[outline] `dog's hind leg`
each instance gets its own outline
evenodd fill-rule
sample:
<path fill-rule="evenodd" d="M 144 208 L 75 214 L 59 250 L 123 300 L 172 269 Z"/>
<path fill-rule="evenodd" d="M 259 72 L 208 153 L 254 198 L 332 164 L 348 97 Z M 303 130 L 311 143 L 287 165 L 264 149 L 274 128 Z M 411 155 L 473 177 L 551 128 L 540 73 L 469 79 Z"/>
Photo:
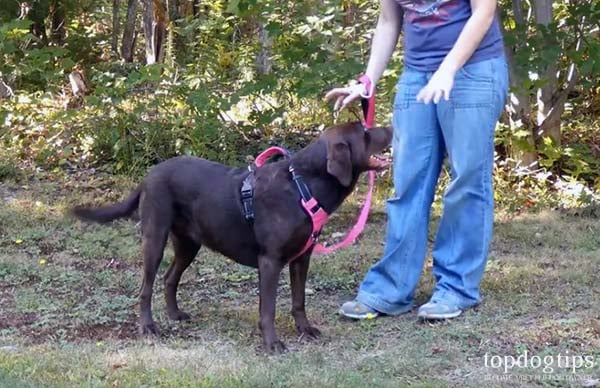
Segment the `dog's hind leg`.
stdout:
<path fill-rule="evenodd" d="M 171 239 L 173 244 L 174 254 L 174 258 L 164 277 L 166 304 L 169 318 L 175 320 L 189 320 L 190 316 L 178 308 L 177 299 L 176 295 L 179 282 L 183 273 L 189 266 L 192 262 L 201 246 L 190 239 L 172 232 Z"/>
<path fill-rule="evenodd" d="M 142 243 L 143 265 L 143 279 L 139 298 L 140 302 L 140 335 L 153 334 L 158 335 L 158 330 L 152 317 L 151 304 L 154 281 L 163 255 L 172 221 L 172 209 L 168 206 L 162 206 L 152 199 L 145 198 L 143 202 L 142 215 Z"/>

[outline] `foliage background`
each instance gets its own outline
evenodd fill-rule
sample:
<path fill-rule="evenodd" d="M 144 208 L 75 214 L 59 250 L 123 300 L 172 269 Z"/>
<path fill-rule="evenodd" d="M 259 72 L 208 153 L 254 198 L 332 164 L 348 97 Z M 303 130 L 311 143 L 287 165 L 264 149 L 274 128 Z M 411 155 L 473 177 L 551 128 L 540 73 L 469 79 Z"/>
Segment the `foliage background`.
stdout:
<path fill-rule="evenodd" d="M 0 0 L 0 76 L 4 85 L 12 89 L 12 97 L 0 100 L 0 178 L 17 176 L 19 172 L 41 170 L 63 172 L 92 167 L 115 173 L 140 175 L 152 164 L 178 154 L 192 154 L 239 166 L 267 144 L 277 142 L 295 150 L 308 142 L 320 129 L 334 121 L 330 107 L 321 100 L 326 89 L 345 83 L 363 71 L 378 10 L 376 2 L 357 0 L 338 0 L 291 2 L 270 0 L 190 1 L 129 0 L 97 1 L 43 0 L 27 2 Z M 593 202 L 600 191 L 600 46 L 598 38 L 600 10 L 599 1 L 539 0 L 529 3 L 501 0 L 499 7 L 511 67 L 512 99 L 497 131 L 497 201 L 516 209 L 537 206 L 576 206 Z M 378 89 L 378 123 L 389 122 L 395 83 L 402 67 L 402 48 L 398 49 Z M 131 58 L 123 59 L 124 26 L 132 22 L 134 47 Z M 83 76 L 87 90 L 74 96 L 68 77 L 75 72 Z M 143 26 L 146 18 L 164 29 L 162 35 Z M 149 53 L 147 36 L 159 41 L 159 49 Z M 338 120 L 355 119 L 357 114 L 347 111 Z M 130 7 L 137 7 L 134 18 L 126 18 Z"/>

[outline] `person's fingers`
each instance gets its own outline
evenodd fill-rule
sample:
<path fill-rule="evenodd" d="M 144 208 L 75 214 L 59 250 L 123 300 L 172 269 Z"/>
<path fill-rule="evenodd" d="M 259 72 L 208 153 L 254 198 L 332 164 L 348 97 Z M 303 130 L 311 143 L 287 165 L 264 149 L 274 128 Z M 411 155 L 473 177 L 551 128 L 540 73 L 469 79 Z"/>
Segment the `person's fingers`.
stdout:
<path fill-rule="evenodd" d="M 339 96 L 340 95 L 345 95 L 349 93 L 349 92 L 348 88 L 344 87 L 342 88 L 335 88 L 329 91 L 325 96 L 325 100 L 328 101 Z"/>
<path fill-rule="evenodd" d="M 450 90 L 452 89 L 448 88 L 443 91 L 444 93 L 444 99 L 447 101 L 449 101 L 450 95 Z"/>
<path fill-rule="evenodd" d="M 360 97 L 360 91 L 356 91 L 356 90 L 352 92 L 347 96 L 343 100 L 341 109 L 343 109 L 350 103 Z"/>
<path fill-rule="evenodd" d="M 339 95 L 336 100 L 335 104 L 334 105 L 334 111 L 340 110 L 343 104 L 343 101 L 345 97 L 345 95 Z"/>
<path fill-rule="evenodd" d="M 431 101 L 431 92 L 429 88 L 430 87 L 425 86 L 418 94 L 417 97 L 417 101 L 427 104 Z"/>
<path fill-rule="evenodd" d="M 439 89 L 438 89 L 433 92 L 433 102 L 436 104 L 438 104 L 441 99 L 443 94 L 443 90 Z"/>

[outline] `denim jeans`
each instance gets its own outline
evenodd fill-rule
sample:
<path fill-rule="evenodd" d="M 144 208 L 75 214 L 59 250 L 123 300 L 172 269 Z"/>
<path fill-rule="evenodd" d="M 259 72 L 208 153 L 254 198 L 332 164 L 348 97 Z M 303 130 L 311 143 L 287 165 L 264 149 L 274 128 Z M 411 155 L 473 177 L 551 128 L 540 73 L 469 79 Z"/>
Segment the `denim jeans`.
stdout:
<path fill-rule="evenodd" d="M 466 65 L 457 72 L 449 100 L 426 104 L 415 101 L 417 93 L 427 84 L 433 73 L 406 69 L 400 78 L 394 103 L 393 173 L 395 196 L 387 201 L 388 220 L 383 258 L 370 268 L 360 287 L 357 300 L 376 310 L 393 316 L 412 309 L 415 290 L 423 268 L 427 247 L 430 210 L 443 160 L 447 154 L 451 172 L 451 180 L 443 199 L 443 211 L 433 248 L 433 272 L 436 282 L 432 300 L 453 305 L 463 309 L 480 303 L 480 285 L 487 259 L 493 226 L 494 208 L 492 175 L 494 152 L 494 131 L 506 100 L 508 85 L 508 71 L 505 57 L 499 57 Z"/>

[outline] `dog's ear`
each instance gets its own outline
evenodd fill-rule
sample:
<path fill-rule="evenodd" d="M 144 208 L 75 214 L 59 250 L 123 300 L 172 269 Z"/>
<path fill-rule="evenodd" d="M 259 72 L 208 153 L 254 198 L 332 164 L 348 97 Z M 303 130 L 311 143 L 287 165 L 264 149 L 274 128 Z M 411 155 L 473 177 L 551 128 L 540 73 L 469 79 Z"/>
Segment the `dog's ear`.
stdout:
<path fill-rule="evenodd" d="M 327 172 L 336 177 L 341 184 L 346 187 L 350 186 L 352 178 L 352 165 L 349 145 L 345 142 L 337 141 L 339 142 L 332 142 L 328 143 L 327 158 Z"/>

